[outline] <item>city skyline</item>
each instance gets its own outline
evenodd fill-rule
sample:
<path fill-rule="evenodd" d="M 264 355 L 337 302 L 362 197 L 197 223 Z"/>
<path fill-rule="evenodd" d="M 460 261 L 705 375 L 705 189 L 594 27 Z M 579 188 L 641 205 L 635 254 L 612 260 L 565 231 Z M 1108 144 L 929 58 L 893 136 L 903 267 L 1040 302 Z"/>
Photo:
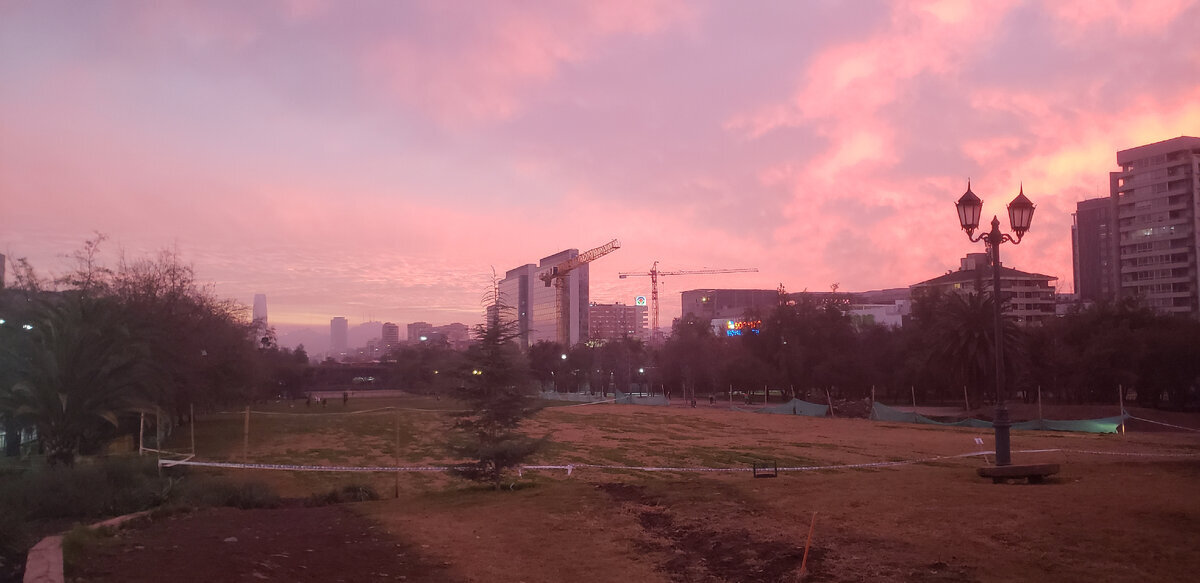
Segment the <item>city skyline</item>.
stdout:
<path fill-rule="evenodd" d="M 64 272 L 70 255 L 97 231 L 109 236 L 101 251 L 108 263 L 174 249 L 218 295 L 251 305 L 256 293 L 269 295 L 271 325 L 324 328 L 333 317 L 403 323 L 478 323 L 491 275 L 563 249 L 587 249 L 616 237 L 624 246 L 590 266 L 591 302 L 628 304 L 650 292 L 647 278 L 618 279 L 617 272 L 649 270 L 757 267 L 759 272 L 660 281 L 664 327 L 679 314 L 679 291 L 711 287 L 825 291 L 903 288 L 953 269 L 975 246 L 963 238 L 952 207 L 969 179 L 985 203 L 984 219 L 1000 214 L 1021 185 L 1039 209 L 1024 244 L 1006 250 L 1005 265 L 1057 277 L 1063 291 L 1072 291 L 1071 215 L 1079 201 L 1106 195 L 1119 150 L 1200 132 L 1200 79 L 1183 73 L 1200 69 L 1199 2 L 806 3 L 742 6 L 716 2 L 644 2 L 447 5 L 439 3 L 360 3 L 354 11 L 315 0 L 244 5 L 240 3 L 11 3 L 0 13 L 0 254 L 27 258 L 44 275 Z"/>

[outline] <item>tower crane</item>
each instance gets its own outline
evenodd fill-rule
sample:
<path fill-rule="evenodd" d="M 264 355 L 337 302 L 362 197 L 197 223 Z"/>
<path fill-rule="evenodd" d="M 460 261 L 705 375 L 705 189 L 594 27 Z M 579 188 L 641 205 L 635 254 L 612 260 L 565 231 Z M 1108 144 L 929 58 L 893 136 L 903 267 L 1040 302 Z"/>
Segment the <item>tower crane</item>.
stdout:
<path fill-rule="evenodd" d="M 569 303 L 568 290 L 566 284 L 566 279 L 573 270 L 612 252 L 621 246 L 619 240 L 615 239 L 603 245 L 592 249 L 554 265 L 550 269 L 539 274 L 539 278 L 543 281 L 546 287 L 555 285 L 555 310 L 558 340 L 564 347 L 569 345 L 568 322 L 564 309 Z"/>
<path fill-rule="evenodd" d="M 743 273 L 750 272 L 758 272 L 757 268 L 708 269 L 692 270 L 662 271 L 657 269 L 658 261 L 654 261 L 650 272 L 622 272 L 618 274 L 621 279 L 633 276 L 650 276 L 652 285 L 652 340 L 657 340 L 659 335 L 659 310 L 658 277 L 663 276 L 709 274 Z"/>

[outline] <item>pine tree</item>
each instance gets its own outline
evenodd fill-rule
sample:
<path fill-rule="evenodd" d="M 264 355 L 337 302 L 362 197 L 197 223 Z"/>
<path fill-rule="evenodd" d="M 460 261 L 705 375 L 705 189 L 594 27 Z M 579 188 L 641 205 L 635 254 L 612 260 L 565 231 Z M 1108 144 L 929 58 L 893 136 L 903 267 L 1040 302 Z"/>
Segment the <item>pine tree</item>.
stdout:
<path fill-rule="evenodd" d="M 512 309 L 505 304 L 499 290 L 498 282 L 493 274 L 491 290 L 485 295 L 484 303 L 488 307 L 485 322 L 474 329 L 477 342 L 468 355 L 472 368 L 459 396 L 466 404 L 469 412 L 463 414 L 456 424 L 458 432 L 450 447 L 452 454 L 472 461 L 460 464 L 450 472 L 470 480 L 490 483 L 498 489 L 507 472 L 518 466 L 537 452 L 547 440 L 528 437 L 519 431 L 520 424 L 538 410 L 526 360 L 515 341 L 521 336 L 518 324 L 511 316 Z"/>

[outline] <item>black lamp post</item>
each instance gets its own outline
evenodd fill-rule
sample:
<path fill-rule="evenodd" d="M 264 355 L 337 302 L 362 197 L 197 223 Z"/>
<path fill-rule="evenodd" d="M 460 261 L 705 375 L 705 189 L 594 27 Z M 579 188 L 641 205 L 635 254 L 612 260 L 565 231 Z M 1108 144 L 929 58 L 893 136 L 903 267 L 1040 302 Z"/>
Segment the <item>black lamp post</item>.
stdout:
<path fill-rule="evenodd" d="M 1008 242 L 1018 245 L 1030 226 L 1035 206 L 1023 193 L 1023 184 L 1018 195 L 1008 206 L 1010 225 L 1016 237 L 1000 232 L 1000 222 L 996 216 L 992 219 L 990 232 L 982 233 L 977 237 L 972 236 L 978 227 L 983 201 L 972 192 L 968 181 L 968 189 L 956 203 L 960 223 L 972 243 L 982 240 L 988 245 L 993 273 L 993 294 L 994 314 L 996 407 L 994 417 L 996 466 L 1007 466 L 1011 464 L 1010 430 L 1011 424 L 1006 404 L 1002 324 L 1002 311 L 1000 289 L 1001 278 L 1000 243 Z"/>

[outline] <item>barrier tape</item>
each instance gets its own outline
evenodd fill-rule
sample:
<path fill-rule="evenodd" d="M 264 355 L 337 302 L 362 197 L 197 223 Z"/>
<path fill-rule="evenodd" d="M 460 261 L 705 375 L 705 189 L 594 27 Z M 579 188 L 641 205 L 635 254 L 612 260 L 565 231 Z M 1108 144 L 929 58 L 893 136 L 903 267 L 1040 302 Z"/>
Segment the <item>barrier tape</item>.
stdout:
<path fill-rule="evenodd" d="M 1137 420 L 1163 426 L 1180 429 L 1193 432 L 1200 432 L 1200 429 L 1186 427 L 1162 422 L 1147 419 L 1134 416 L 1129 416 L 1129 419 Z"/>
<path fill-rule="evenodd" d="M 612 399 L 599 401 L 583 403 L 579 403 L 554 407 L 551 409 L 558 409 L 576 407 L 592 405 L 601 404 L 608 404 L 615 403 L 617 399 Z"/>
<path fill-rule="evenodd" d="M 193 461 L 189 460 L 159 460 L 162 467 L 172 467 L 177 465 L 220 468 L 326 472 L 409 472 L 444 471 L 464 466 L 328 466 L 308 465 Z M 754 469 L 750 467 L 722 468 L 638 466 L 593 464 L 574 464 L 542 465 L 522 465 L 517 468 L 519 472 L 526 470 L 566 470 L 568 477 L 578 468 L 659 472 L 750 472 Z M 900 466 L 939 460 L 970 457 L 989 454 L 993 452 L 972 452 L 949 456 L 938 456 L 921 459 L 819 466 L 807 466 L 779 467 L 778 471 L 806 471 Z"/>
<path fill-rule="evenodd" d="M 466 409 L 428 409 L 412 408 L 384 407 L 382 408 L 354 411 L 314 412 L 310 413 L 288 412 L 260 411 L 251 410 L 251 414 L 262 415 L 291 416 L 346 415 L 351 415 L 373 413 L 388 411 L 408 411 L 431 412 L 469 412 L 472 410 Z M 245 411 L 221 411 L 214 414 L 223 415 L 244 415 Z"/>
<path fill-rule="evenodd" d="M 1190 453 L 1155 453 L 1133 452 L 1110 452 L 1083 450 L 1062 449 L 1061 451 L 1065 453 L 1073 453 L 1099 455 L 1126 456 L 1139 457 L 1200 457 L 1200 452 Z"/>
<path fill-rule="evenodd" d="M 159 460 L 161 467 L 186 466 L 209 467 L 236 469 L 252 469 L 321 472 L 441 472 L 466 466 L 330 466 L 308 465 L 193 461 L 191 455 L 182 460 Z M 703 467 L 635 466 L 578 463 L 580 464 L 522 465 L 517 467 L 518 473 L 528 470 L 565 470 L 569 477 L 577 469 L 619 470 L 653 472 L 708 473 L 753 472 L 753 467 L 715 468 Z M 778 467 L 778 471 L 798 472 L 830 470 L 895 467 L 945 460 L 994 455 L 994 451 L 989 450 L 952 455 L 903 460 L 846 464 Z M 1115 452 L 1053 448 L 1046 449 L 1017 450 L 1013 453 L 1033 454 L 1038 453 L 1066 453 L 1142 457 L 1165 457 L 1169 458 L 1200 457 L 1200 452 L 1183 453 Z"/>
<path fill-rule="evenodd" d="M 287 464 L 240 463 L 232 462 L 213 462 L 182 460 L 160 460 L 159 465 L 163 467 L 190 466 L 241 469 L 282 470 L 289 471 L 330 472 L 397 472 L 444 471 L 455 468 L 456 466 L 443 467 L 439 466 L 322 466 Z"/>
<path fill-rule="evenodd" d="M 141 448 L 141 453 L 156 453 L 162 455 L 176 456 L 187 459 L 195 457 L 194 453 L 177 452 L 150 448 Z"/>

